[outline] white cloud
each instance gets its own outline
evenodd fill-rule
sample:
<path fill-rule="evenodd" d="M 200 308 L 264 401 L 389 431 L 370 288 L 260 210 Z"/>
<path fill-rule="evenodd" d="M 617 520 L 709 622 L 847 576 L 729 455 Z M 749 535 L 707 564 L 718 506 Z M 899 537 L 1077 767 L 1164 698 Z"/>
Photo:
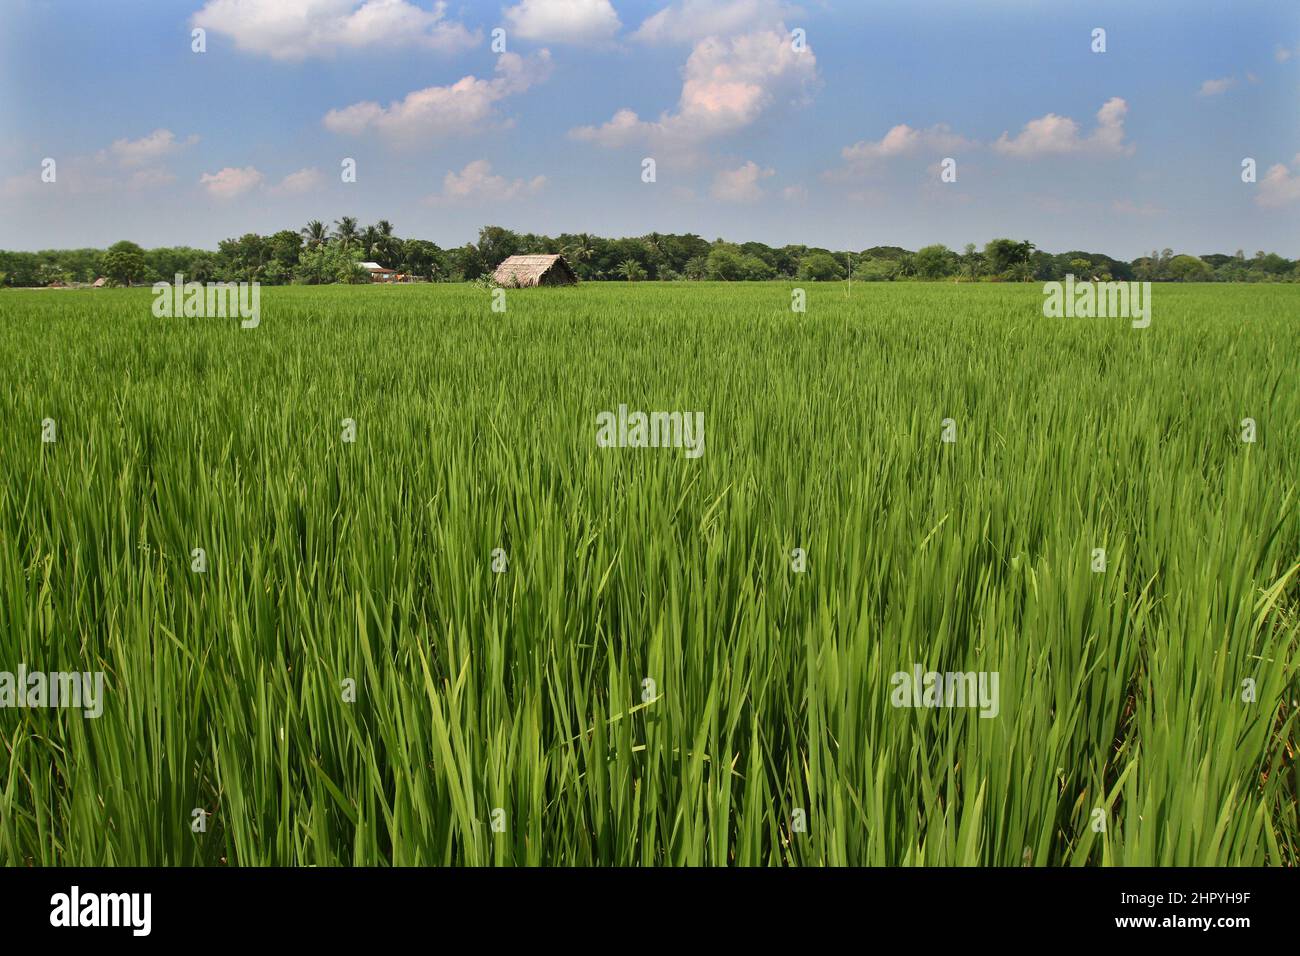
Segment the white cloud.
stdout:
<path fill-rule="evenodd" d="M 906 124 L 893 126 L 880 141 L 861 141 L 843 149 L 842 155 L 851 165 L 859 166 L 875 160 L 886 159 L 896 156 L 914 154 L 922 149 L 943 152 L 973 145 L 971 141 L 954 132 L 945 124 L 938 124 L 927 129 L 915 129 Z"/>
<path fill-rule="evenodd" d="M 219 199 L 231 199 L 243 194 L 261 184 L 264 178 L 262 173 L 253 166 L 241 168 L 226 167 L 214 174 L 203 174 L 200 179 L 200 184 L 206 187 L 210 195 Z"/>
<path fill-rule="evenodd" d="M 59 158 L 56 167 L 57 178 L 54 183 L 43 183 L 39 167 L 29 174 L 10 177 L 0 183 L 0 197 L 8 199 L 34 198 L 61 195 L 83 196 L 119 192 L 123 190 L 140 191 L 165 186 L 175 181 L 176 177 L 162 161 L 182 148 L 198 141 L 198 135 L 191 136 L 185 141 L 178 141 L 170 131 L 160 129 L 138 140 L 119 139 L 93 153 Z"/>
<path fill-rule="evenodd" d="M 893 126 L 880 140 L 863 140 L 843 148 L 840 153 L 845 161 L 844 166 L 823 173 L 823 180 L 832 181 L 855 179 L 874 166 L 893 158 L 926 152 L 934 156 L 937 170 L 937 160 L 961 149 L 974 148 L 980 144 L 955 132 L 946 124 L 938 124 L 925 129 L 914 128 L 906 123 Z"/>
<path fill-rule="evenodd" d="M 1091 147 L 1104 152 L 1126 154 L 1132 154 L 1136 148 L 1129 144 L 1124 143 L 1124 123 L 1128 108 L 1126 101 L 1118 97 L 1112 97 L 1103 104 L 1096 114 L 1097 126 L 1088 141 Z"/>
<path fill-rule="evenodd" d="M 211 0 L 191 18 L 192 25 L 231 38 L 238 49 L 280 60 L 297 60 L 317 56 L 329 56 L 339 51 L 376 47 L 416 46 L 451 53 L 474 47 L 481 41 L 481 33 L 469 31 L 463 24 L 446 18 L 446 3 L 439 1 L 429 11 L 406 0 L 224 0 Z"/>
<path fill-rule="evenodd" d="M 690 43 L 706 37 L 749 32 L 781 23 L 785 16 L 793 14 L 795 10 L 775 0 L 678 0 L 646 19 L 633 35 L 634 39 L 649 43 Z"/>
<path fill-rule="evenodd" d="M 609 147 L 625 145 L 647 136 L 653 124 L 642 122 L 637 113 L 630 109 L 624 108 L 617 111 L 611 119 L 599 127 L 587 126 L 571 130 L 570 135 L 577 139 L 595 142 Z"/>
<path fill-rule="evenodd" d="M 510 95 L 527 90 L 530 86 L 544 81 L 550 75 L 551 63 L 549 51 L 544 49 L 526 59 L 514 53 L 504 53 L 497 59 L 495 79 L 487 80 L 468 75 L 451 85 L 430 87 L 410 93 L 403 99 L 384 107 L 370 100 L 328 112 L 322 121 L 326 128 L 340 134 L 359 135 L 372 129 L 395 141 L 414 142 L 435 137 L 468 134 L 497 124 L 493 105 Z"/>
<path fill-rule="evenodd" d="M 271 191 L 280 194 L 302 194 L 316 190 L 324 183 L 325 177 L 320 169 L 313 167 L 307 167 L 286 175 L 280 183 L 270 189 Z"/>
<path fill-rule="evenodd" d="M 621 109 L 604 125 L 580 127 L 571 131 L 572 137 L 610 147 L 644 141 L 667 148 L 689 147 L 710 138 L 731 133 L 750 125 L 768 108 L 779 93 L 800 91 L 816 78 L 816 61 L 811 48 L 796 53 L 783 32 L 767 31 L 724 39 L 709 37 L 696 44 L 686 64 L 683 85 L 676 112 L 665 111 L 656 122 L 643 120 L 631 109 Z"/>
<path fill-rule="evenodd" d="M 317 167 L 308 167 L 289 173 L 277 183 L 269 183 L 264 174 L 253 166 L 243 167 L 226 167 L 215 173 L 201 175 L 200 182 L 212 197 L 223 199 L 232 199 L 258 188 L 268 195 L 300 195 L 314 191 L 324 184 L 326 175 Z"/>
<path fill-rule="evenodd" d="M 1052 113 L 1028 122 L 1015 138 L 1010 138 L 1005 131 L 993 145 L 993 149 L 1006 155 L 1026 159 L 1086 152 L 1123 155 L 1131 154 L 1135 149 L 1132 145 L 1124 143 L 1124 120 L 1128 107 L 1123 98 L 1113 97 L 1102 106 L 1096 115 L 1098 124 L 1090 136 L 1080 136 L 1079 125 L 1075 120 Z"/>
<path fill-rule="evenodd" d="M 493 174 L 488 160 L 477 160 L 469 163 L 459 172 L 449 171 L 444 177 L 442 194 L 428 198 L 435 202 L 486 201 L 506 201 L 537 193 L 546 185 L 546 177 L 539 175 L 530 180 L 519 179 L 509 180 L 502 176 Z"/>
<path fill-rule="evenodd" d="M 736 170 L 721 171 L 716 174 L 710 193 L 714 199 L 731 202 L 753 202 L 763 197 L 764 193 L 760 186 L 761 180 L 774 176 L 774 170 L 761 168 L 752 161 L 748 161 Z"/>
<path fill-rule="evenodd" d="M 600 44 L 610 42 L 621 26 L 618 16 L 608 0 L 522 0 L 522 2 L 505 10 L 504 14 L 511 33 L 521 38 L 534 41 L 579 44 Z"/>
<path fill-rule="evenodd" d="M 1199 91 L 1199 95 L 1207 97 L 1221 94 L 1236 85 L 1236 77 L 1226 77 L 1219 79 L 1213 79 L 1204 81 L 1201 86 Z"/>
<path fill-rule="evenodd" d="M 1300 153 L 1294 157 L 1295 169 L 1294 174 L 1285 164 L 1276 164 L 1269 168 L 1259 185 L 1259 192 L 1255 200 L 1259 205 L 1267 207 L 1278 207 L 1300 200 Z"/>
<path fill-rule="evenodd" d="M 1280 63 L 1286 62 L 1294 55 L 1292 50 L 1284 46 L 1278 45 L 1275 50 L 1275 60 Z"/>
<path fill-rule="evenodd" d="M 109 156 L 125 167 L 143 166 L 156 163 L 178 152 L 186 146 L 196 144 L 200 138 L 196 135 L 192 135 L 183 141 L 178 141 L 173 132 L 167 129 L 158 129 L 136 141 L 123 138 L 114 141 L 107 150 L 101 152 L 100 157 Z"/>
<path fill-rule="evenodd" d="M 1084 152 L 1128 155 L 1135 147 L 1124 142 L 1124 120 L 1128 107 L 1123 99 L 1116 97 L 1107 101 L 1097 113 L 1097 126 L 1089 136 L 1081 136 L 1078 122 L 1070 118 L 1052 114 L 1030 121 L 1015 138 L 1004 132 L 991 146 L 998 153 L 1024 159 Z M 873 165 L 897 157 L 928 153 L 936 157 L 954 154 L 959 150 L 980 148 L 981 144 L 954 131 L 946 124 L 937 124 L 923 130 L 899 123 L 893 127 L 879 140 L 863 140 L 841 149 L 845 164 L 842 168 L 824 173 L 824 179 L 835 180 L 856 177 Z M 938 166 L 932 166 L 931 171 L 937 174 Z"/>
<path fill-rule="evenodd" d="M 782 198 L 788 201 L 795 202 L 800 202 L 805 201 L 808 197 L 808 192 L 807 188 L 800 184 L 785 187 L 782 191 Z"/>

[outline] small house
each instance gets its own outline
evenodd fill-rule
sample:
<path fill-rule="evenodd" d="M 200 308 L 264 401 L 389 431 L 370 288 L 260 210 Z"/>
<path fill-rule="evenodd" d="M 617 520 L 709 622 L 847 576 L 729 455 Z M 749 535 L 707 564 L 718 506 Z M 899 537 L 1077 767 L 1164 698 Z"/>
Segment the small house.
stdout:
<path fill-rule="evenodd" d="M 511 255 L 498 266 L 493 275 L 493 281 L 499 286 L 515 288 L 577 284 L 578 278 L 562 255 Z"/>
<path fill-rule="evenodd" d="M 369 272 L 372 282 L 386 283 L 396 281 L 398 277 L 396 270 L 385 268 L 374 262 L 361 262 L 360 265 Z"/>

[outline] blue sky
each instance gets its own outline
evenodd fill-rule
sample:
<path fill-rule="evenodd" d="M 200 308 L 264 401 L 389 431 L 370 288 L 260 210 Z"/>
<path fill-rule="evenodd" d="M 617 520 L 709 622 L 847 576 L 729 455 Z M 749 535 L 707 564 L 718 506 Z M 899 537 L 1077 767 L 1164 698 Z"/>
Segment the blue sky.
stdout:
<path fill-rule="evenodd" d="M 653 231 L 858 249 L 874 245 L 981 244 L 997 235 L 1029 239 L 1050 252 L 1081 248 L 1129 258 L 1164 246 L 1198 254 L 1263 249 L 1300 257 L 1300 5 L 1291 0 L 1154 2 L 955 0 L 783 4 L 774 0 L 543 0 L 438 4 L 421 0 L 134 0 L 130 3 L 7 0 L 0 35 L 0 248 L 105 246 L 117 240 L 212 247 L 224 236 L 299 227 L 309 219 L 391 219 L 400 234 L 457 246 L 490 222 L 525 231 L 638 235 Z M 206 29 L 206 53 L 191 52 L 191 29 Z M 956 160 L 957 182 L 940 182 L 942 159 Z M 341 160 L 356 160 L 356 183 L 341 182 Z M 1240 180 L 1245 156 L 1257 163 L 1257 183 Z M 641 182 L 642 159 L 656 160 L 656 182 Z M 1092 30 L 1105 29 L 1106 53 L 1092 53 Z M 45 158 L 57 162 L 55 183 L 41 182 Z M 505 54 L 491 49 L 496 27 L 505 30 Z M 803 51 L 790 38 L 797 28 L 807 37 Z"/>

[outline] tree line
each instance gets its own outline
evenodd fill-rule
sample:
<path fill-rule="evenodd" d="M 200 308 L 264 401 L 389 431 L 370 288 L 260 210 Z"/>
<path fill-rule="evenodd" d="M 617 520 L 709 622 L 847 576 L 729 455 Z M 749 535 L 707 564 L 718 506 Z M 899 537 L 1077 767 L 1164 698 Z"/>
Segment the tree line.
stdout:
<path fill-rule="evenodd" d="M 1000 238 L 956 251 L 938 243 L 913 251 L 895 246 L 876 246 L 860 250 L 834 250 L 803 245 L 770 246 L 756 242 L 708 241 L 695 234 L 650 233 L 641 237 L 612 239 L 585 233 L 547 236 L 488 225 L 480 229 L 477 241 L 445 249 L 428 240 L 399 237 L 387 219 L 362 228 L 355 217 L 343 217 L 329 226 L 315 219 L 299 230 L 282 230 L 268 236 L 251 233 L 221 241 L 215 251 L 186 247 L 145 248 L 124 240 L 104 250 L 78 249 L 31 252 L 0 251 L 0 285 L 18 287 L 76 285 L 104 277 L 110 284 L 123 285 L 170 281 L 179 272 L 189 281 L 256 281 L 266 284 L 364 283 L 371 278 L 360 262 L 370 260 L 422 281 L 473 281 L 490 274 L 510 254 L 563 253 L 582 281 L 690 280 L 753 281 L 772 279 L 886 281 L 921 280 L 978 281 L 1051 281 L 1067 276 L 1097 280 L 1263 282 L 1300 280 L 1300 263 L 1275 253 L 1188 255 L 1165 249 L 1128 261 L 1081 249 L 1052 255 L 1029 242 Z"/>

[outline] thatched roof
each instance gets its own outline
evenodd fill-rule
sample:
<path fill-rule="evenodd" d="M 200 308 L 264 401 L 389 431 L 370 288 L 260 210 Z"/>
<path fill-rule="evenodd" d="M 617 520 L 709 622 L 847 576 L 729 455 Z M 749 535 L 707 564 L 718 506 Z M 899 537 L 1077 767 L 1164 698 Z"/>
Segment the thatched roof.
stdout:
<path fill-rule="evenodd" d="M 562 255 L 515 255 L 507 258 L 498 266 L 493 275 L 493 281 L 503 287 L 529 287 L 545 285 L 564 285 L 577 284 L 577 276 Z"/>

